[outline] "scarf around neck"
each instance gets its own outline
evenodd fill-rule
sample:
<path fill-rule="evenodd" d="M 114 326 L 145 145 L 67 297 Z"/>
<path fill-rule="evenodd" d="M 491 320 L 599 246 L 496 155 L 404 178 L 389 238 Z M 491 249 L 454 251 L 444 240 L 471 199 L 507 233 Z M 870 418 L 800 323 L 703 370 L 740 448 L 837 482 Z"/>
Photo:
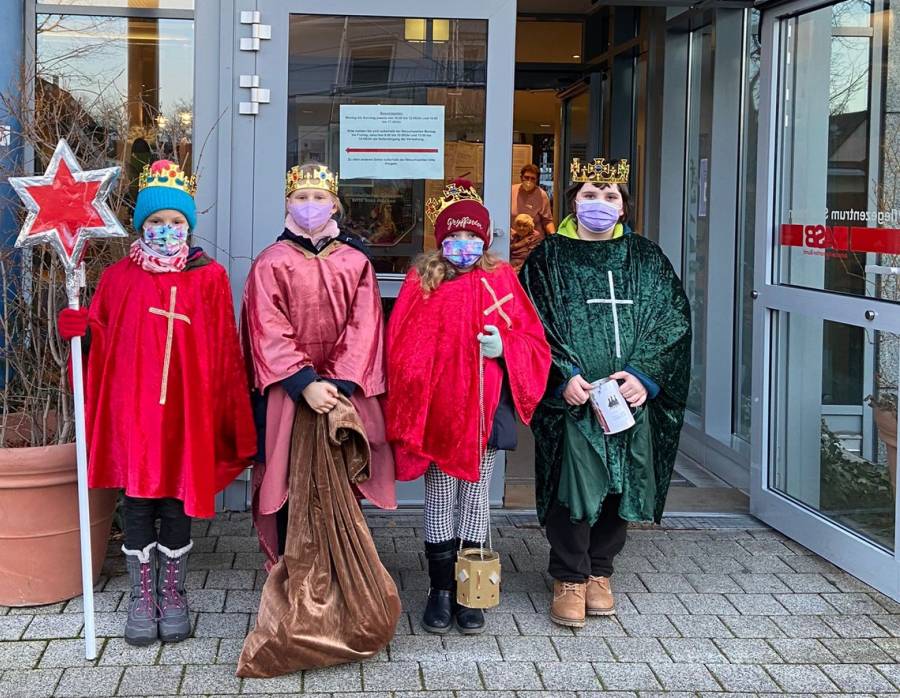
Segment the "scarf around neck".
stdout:
<path fill-rule="evenodd" d="M 142 240 L 138 239 L 131 245 L 130 254 L 132 261 L 146 271 L 153 273 L 179 272 L 184 270 L 188 257 L 189 248 L 187 244 L 183 245 L 175 255 L 167 256 L 159 254 L 147 246 Z"/>

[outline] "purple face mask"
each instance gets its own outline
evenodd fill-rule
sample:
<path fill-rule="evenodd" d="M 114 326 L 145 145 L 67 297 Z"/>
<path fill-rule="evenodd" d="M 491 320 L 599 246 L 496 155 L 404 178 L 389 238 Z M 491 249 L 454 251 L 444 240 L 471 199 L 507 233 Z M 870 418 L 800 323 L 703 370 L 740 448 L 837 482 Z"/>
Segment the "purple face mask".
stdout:
<path fill-rule="evenodd" d="M 602 233 L 614 227 L 619 220 L 621 212 L 618 208 L 606 202 L 598 200 L 584 200 L 577 202 L 576 213 L 579 222 L 590 231 L 596 233 Z"/>
<path fill-rule="evenodd" d="M 291 217 L 298 226 L 303 230 L 309 232 L 313 232 L 325 225 L 332 216 L 333 205 L 331 201 L 299 201 L 288 203 L 288 210 Z"/>
<path fill-rule="evenodd" d="M 475 264 L 483 254 L 484 246 L 484 242 L 480 239 L 471 240 L 445 239 L 442 244 L 442 254 L 449 261 L 456 266 L 462 268 L 468 268 Z"/>

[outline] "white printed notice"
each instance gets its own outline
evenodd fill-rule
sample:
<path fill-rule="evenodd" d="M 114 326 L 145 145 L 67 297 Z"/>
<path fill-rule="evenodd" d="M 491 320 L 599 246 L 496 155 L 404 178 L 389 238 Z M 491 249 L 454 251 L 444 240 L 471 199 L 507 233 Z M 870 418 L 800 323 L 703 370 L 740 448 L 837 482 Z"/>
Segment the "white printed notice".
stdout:
<path fill-rule="evenodd" d="M 339 175 L 341 179 L 371 178 L 376 179 L 444 179 L 444 105 L 340 105 L 340 166 Z"/>

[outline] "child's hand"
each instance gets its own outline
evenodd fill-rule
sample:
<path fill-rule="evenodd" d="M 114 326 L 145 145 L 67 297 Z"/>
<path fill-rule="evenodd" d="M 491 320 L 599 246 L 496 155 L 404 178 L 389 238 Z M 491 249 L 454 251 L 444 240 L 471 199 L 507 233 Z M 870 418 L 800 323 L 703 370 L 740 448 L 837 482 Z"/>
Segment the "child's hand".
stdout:
<path fill-rule="evenodd" d="M 477 338 L 482 346 L 483 355 L 488 358 L 499 358 L 503 353 L 503 343 L 497 327 L 493 325 L 487 325 L 483 328 L 487 334 L 478 333 Z"/>
<path fill-rule="evenodd" d="M 59 313 L 57 324 L 57 328 L 60 335 L 63 340 L 68 341 L 76 337 L 81 337 L 85 336 L 88 326 L 88 312 L 86 308 L 81 308 L 77 310 L 66 308 Z"/>
<path fill-rule="evenodd" d="M 646 389 L 636 376 L 626 371 L 620 371 L 613 374 L 610 378 L 623 381 L 619 388 L 622 395 L 632 407 L 637 407 L 643 405 L 649 395 Z"/>
<path fill-rule="evenodd" d="M 569 380 L 563 393 L 563 398 L 569 405 L 576 406 L 585 404 L 588 400 L 593 386 L 579 374 L 577 374 Z"/>
<path fill-rule="evenodd" d="M 326 414 L 332 410 L 338 403 L 338 390 L 332 383 L 325 381 L 315 381 L 307 386 L 303 391 L 303 396 L 310 408 L 319 414 Z"/>

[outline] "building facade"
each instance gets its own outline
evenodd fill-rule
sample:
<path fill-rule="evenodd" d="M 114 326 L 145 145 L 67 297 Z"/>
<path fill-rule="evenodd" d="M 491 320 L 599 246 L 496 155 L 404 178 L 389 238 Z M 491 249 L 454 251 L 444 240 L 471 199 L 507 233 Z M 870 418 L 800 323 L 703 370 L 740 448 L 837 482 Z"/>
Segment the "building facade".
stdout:
<path fill-rule="evenodd" d="M 898 115 L 900 108 L 900 23 L 886 0 L 646 2 L 625 7 L 601 0 L 459 0 L 452 4 L 421 0 L 414 9 L 401 0 L 311 2 L 304 0 L 10 0 L 3 9 L 0 77 L 13 83 L 22 66 L 41 91 L 73 105 L 104 138 L 104 147 L 133 174 L 152 157 L 176 158 L 198 174 L 199 242 L 230 270 L 237 301 L 252 259 L 281 232 L 285 168 L 311 158 L 342 168 L 350 132 L 341 117 L 375 105 L 403 114 L 412 106 L 442 107 L 441 177 L 357 177 L 341 182 L 348 226 L 370 241 L 388 313 L 410 259 L 434 243 L 424 206 L 446 177 L 465 176 L 477 184 L 493 214 L 498 252 L 509 252 L 510 190 L 523 163 L 537 163 L 557 221 L 566 214 L 564 196 L 570 158 L 600 155 L 631 160 L 635 227 L 663 247 L 683 279 L 694 313 L 693 375 L 681 454 L 749 493 L 752 513 L 895 598 L 900 597 L 896 520 L 896 459 L 900 246 Z M 528 448 L 512 456 L 492 485 L 494 503 L 521 501 L 528 488 Z M 228 506 L 244 505 L 246 486 L 230 490 Z M 420 491 L 411 484 L 400 493 L 405 503 L 416 503 Z"/>

